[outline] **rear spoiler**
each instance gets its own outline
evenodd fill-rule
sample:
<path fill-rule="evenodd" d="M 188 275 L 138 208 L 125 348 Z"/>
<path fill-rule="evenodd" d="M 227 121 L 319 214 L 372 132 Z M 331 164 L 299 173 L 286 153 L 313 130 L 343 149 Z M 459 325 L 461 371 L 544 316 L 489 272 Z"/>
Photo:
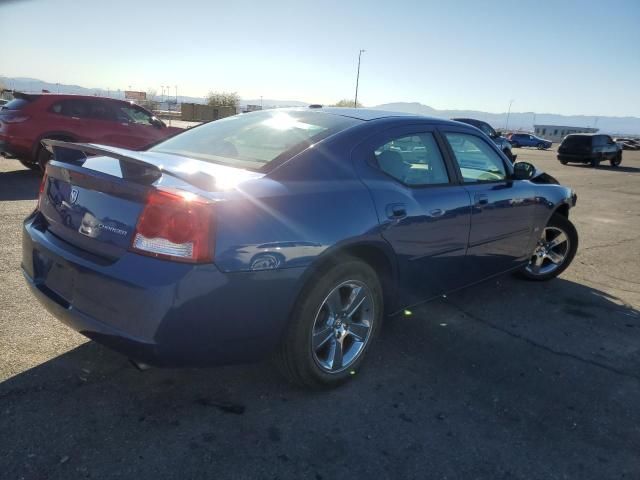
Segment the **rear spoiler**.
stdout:
<path fill-rule="evenodd" d="M 25 100 L 30 102 L 42 95 L 38 94 L 31 94 L 9 89 L 3 89 L 0 93 L 1 94 L 8 92 L 12 94 L 13 98 L 15 98 Z"/>
<path fill-rule="evenodd" d="M 76 143 L 58 140 L 45 139 L 40 142 L 49 152 L 53 154 L 55 160 L 65 163 L 72 163 L 82 162 L 87 159 L 89 155 L 105 156 L 116 159 L 126 164 L 132 164 L 143 168 L 151 173 L 156 173 L 158 177 L 162 174 L 166 174 L 184 181 L 192 185 L 210 192 L 215 185 L 215 178 L 203 172 L 197 172 L 193 174 L 173 171 L 146 159 L 142 153 L 134 151 L 101 145 L 84 143 Z M 73 153 L 77 151 L 80 155 Z"/>

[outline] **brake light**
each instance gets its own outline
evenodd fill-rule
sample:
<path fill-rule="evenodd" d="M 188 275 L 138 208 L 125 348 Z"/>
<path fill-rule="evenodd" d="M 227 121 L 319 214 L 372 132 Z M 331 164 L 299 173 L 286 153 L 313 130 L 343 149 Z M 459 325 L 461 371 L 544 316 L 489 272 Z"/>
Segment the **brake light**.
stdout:
<path fill-rule="evenodd" d="M 38 202 L 38 210 L 41 210 L 41 206 L 47 180 L 48 177 L 46 173 L 44 173 L 39 187 Z"/>
<path fill-rule="evenodd" d="M 8 116 L 3 116 L 2 121 L 3 122 L 8 124 L 15 123 L 21 123 L 26 121 L 30 118 L 29 116 L 21 115 L 12 116 L 6 115 Z"/>
<path fill-rule="evenodd" d="M 156 257 L 192 263 L 202 263 L 211 261 L 213 257 L 211 241 L 212 231 L 212 206 L 210 202 L 187 192 L 181 193 L 158 190 L 154 190 L 148 196 L 143 210 L 138 220 L 131 248 L 135 252 Z"/>

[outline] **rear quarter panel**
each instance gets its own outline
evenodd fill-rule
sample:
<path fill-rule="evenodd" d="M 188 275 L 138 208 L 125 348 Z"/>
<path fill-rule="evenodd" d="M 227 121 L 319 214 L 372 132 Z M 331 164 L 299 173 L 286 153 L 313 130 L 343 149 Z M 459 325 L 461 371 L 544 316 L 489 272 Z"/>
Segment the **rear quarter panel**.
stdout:
<path fill-rule="evenodd" d="M 216 233 L 215 262 L 224 272 L 247 271 L 308 266 L 327 250 L 358 241 L 379 240 L 378 220 L 369 192 L 356 175 L 350 160 L 350 141 L 335 141 L 330 144 L 308 149 L 263 178 L 245 182 L 225 194 L 224 199 L 216 205 Z"/>

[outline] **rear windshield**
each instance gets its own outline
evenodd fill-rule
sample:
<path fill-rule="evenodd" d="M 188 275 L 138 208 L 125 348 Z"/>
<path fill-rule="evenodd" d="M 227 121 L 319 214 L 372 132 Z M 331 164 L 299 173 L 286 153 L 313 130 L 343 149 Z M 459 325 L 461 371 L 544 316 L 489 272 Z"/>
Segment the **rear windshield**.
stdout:
<path fill-rule="evenodd" d="M 21 98 L 17 98 L 10 101 L 6 104 L 2 106 L 2 109 L 7 110 L 11 110 L 15 111 L 21 109 L 30 103 L 28 100 L 20 99 Z"/>
<path fill-rule="evenodd" d="M 181 155 L 200 160 L 253 170 L 266 171 L 270 162 L 290 158 L 302 148 L 360 122 L 360 120 L 334 115 L 307 111 L 272 110 L 234 116 L 208 123 L 175 136 L 151 148 L 150 151 Z"/>
<path fill-rule="evenodd" d="M 592 136 L 568 136 L 563 140 L 562 145 L 564 147 L 591 147 L 591 142 Z"/>

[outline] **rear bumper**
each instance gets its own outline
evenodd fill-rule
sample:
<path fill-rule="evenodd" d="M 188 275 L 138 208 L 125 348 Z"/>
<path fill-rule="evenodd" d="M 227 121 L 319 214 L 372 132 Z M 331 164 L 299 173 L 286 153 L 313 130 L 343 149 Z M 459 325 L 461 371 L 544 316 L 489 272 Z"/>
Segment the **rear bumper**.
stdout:
<path fill-rule="evenodd" d="M 255 361 L 268 355 L 277 345 L 298 291 L 304 268 L 295 268 L 256 272 L 222 273 L 212 264 L 195 266 L 164 261 L 129 253 L 112 263 L 105 263 L 61 240 L 39 227 L 39 214 L 35 214 L 25 220 L 23 232 L 23 273 L 34 295 L 56 318 L 80 333 L 135 360 L 157 366 L 202 366 Z"/>
<path fill-rule="evenodd" d="M 32 157 L 30 146 L 20 141 L 14 137 L 8 136 L 10 135 L 0 134 L 0 154 L 6 157 L 14 157 L 23 159 L 27 160 Z"/>

